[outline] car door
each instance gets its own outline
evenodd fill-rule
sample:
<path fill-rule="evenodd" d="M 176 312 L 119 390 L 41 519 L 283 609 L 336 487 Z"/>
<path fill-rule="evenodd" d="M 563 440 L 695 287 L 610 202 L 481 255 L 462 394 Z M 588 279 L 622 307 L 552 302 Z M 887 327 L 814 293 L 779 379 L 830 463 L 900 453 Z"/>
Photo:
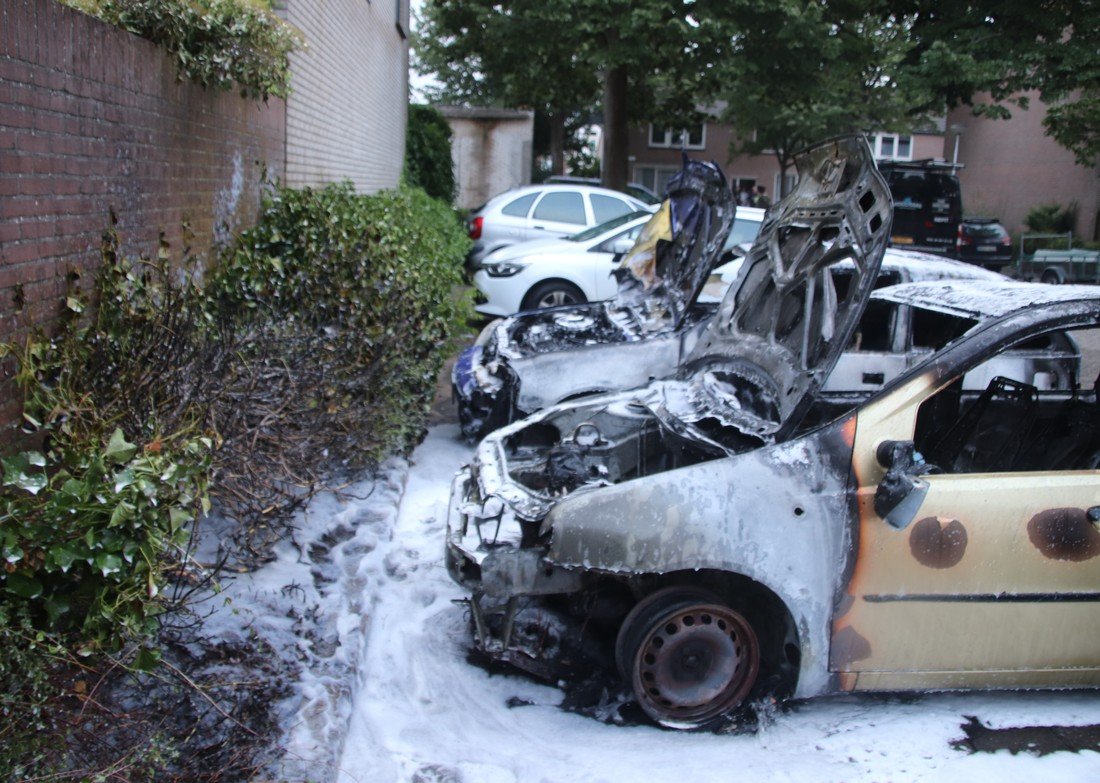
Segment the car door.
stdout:
<path fill-rule="evenodd" d="M 572 235 L 591 225 L 592 221 L 584 197 L 580 191 L 551 189 L 543 193 L 536 202 L 530 216 L 528 223 L 531 230 L 528 238 L 535 239 Z"/>
<path fill-rule="evenodd" d="M 1064 389 L 1042 389 L 1048 369 L 995 356 L 978 367 L 959 366 L 952 379 L 931 369 L 859 411 L 853 463 L 859 516 L 858 555 L 834 624 L 830 664 L 849 688 L 863 689 L 1077 685 L 1100 684 L 1100 526 L 1100 475 L 1095 454 L 1100 445 L 1095 391 L 1075 394 Z M 875 512 L 875 496 L 886 472 L 875 452 L 883 441 L 911 442 L 944 472 L 921 476 L 928 490 L 903 529 L 895 529 Z M 961 371 L 970 370 L 969 377 L 986 377 L 986 366 L 1022 368 L 1024 378 L 994 378 L 984 391 L 966 390 Z M 1092 367 L 1075 374 L 1094 378 Z M 1100 349 L 1100 336 L 1092 329 L 1091 338 Z"/>

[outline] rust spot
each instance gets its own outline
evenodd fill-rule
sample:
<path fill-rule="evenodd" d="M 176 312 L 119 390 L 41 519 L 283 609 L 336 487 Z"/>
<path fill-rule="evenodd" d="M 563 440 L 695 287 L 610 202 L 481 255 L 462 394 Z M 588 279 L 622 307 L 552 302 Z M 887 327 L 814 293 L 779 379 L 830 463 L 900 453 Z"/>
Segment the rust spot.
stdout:
<path fill-rule="evenodd" d="M 853 663 L 870 658 L 872 654 L 872 649 L 869 641 L 850 626 L 846 626 L 834 634 L 832 639 L 831 656 L 833 668 L 841 669 Z"/>
<path fill-rule="evenodd" d="M 1044 556 L 1051 559 L 1078 562 L 1088 560 L 1100 554 L 1100 532 L 1089 522 L 1085 510 L 1078 508 L 1055 508 L 1038 513 L 1029 521 L 1027 529 L 1030 541 Z"/>
<path fill-rule="evenodd" d="M 969 541 L 965 527 L 957 520 L 952 519 L 945 522 L 938 517 L 926 517 L 915 524 L 910 533 L 909 544 L 912 555 L 918 562 L 927 567 L 941 569 L 955 567 L 962 559 Z"/>

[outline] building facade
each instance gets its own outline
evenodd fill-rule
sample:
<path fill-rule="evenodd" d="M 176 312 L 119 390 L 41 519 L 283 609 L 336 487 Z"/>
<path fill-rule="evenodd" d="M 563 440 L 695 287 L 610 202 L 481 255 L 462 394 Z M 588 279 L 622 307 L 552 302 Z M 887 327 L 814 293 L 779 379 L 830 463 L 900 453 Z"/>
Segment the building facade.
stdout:
<path fill-rule="evenodd" d="M 300 31 L 307 45 L 291 58 L 292 91 L 286 102 L 286 184 L 306 187 L 349 179 L 359 192 L 372 192 L 398 185 L 403 167 L 408 97 L 408 55 L 409 1 L 369 2 L 362 0 L 277 0 L 273 4 L 281 17 Z"/>
<path fill-rule="evenodd" d="M 452 131 L 452 157 L 457 188 L 456 207 L 471 209 L 483 204 L 490 198 L 507 190 L 530 183 L 533 142 L 533 112 L 524 110 L 450 106 L 438 106 L 438 110 L 447 119 Z"/>

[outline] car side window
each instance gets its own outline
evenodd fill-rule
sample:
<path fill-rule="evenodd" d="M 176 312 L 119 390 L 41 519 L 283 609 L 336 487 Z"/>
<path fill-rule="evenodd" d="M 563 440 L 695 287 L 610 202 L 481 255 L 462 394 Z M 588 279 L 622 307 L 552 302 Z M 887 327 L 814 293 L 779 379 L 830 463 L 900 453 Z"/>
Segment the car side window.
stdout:
<path fill-rule="evenodd" d="M 532 205 L 539 194 L 537 192 L 522 196 L 510 202 L 502 208 L 501 213 L 504 215 L 518 217 L 526 217 Z"/>
<path fill-rule="evenodd" d="M 596 224 L 600 224 L 626 213 L 633 211 L 633 208 L 625 201 L 609 196 L 598 194 L 591 194 L 590 198 Z"/>
<path fill-rule="evenodd" d="M 1100 466 L 1100 420 L 1095 382 L 1100 352 L 1100 329 L 1077 330 L 1069 340 L 1064 332 L 1052 332 L 1047 340 L 1032 338 L 999 352 L 920 404 L 913 438 L 917 449 L 928 463 L 947 473 L 984 473 L 1018 471 L 1093 470 Z"/>
<path fill-rule="evenodd" d="M 539 202 L 532 216 L 533 219 L 582 225 L 586 224 L 585 210 L 582 195 L 577 192 L 552 192 L 546 194 Z"/>
<path fill-rule="evenodd" d="M 633 227 L 633 228 L 609 238 L 593 249 L 597 252 L 615 252 L 614 246 L 621 240 L 636 240 L 644 224 Z"/>

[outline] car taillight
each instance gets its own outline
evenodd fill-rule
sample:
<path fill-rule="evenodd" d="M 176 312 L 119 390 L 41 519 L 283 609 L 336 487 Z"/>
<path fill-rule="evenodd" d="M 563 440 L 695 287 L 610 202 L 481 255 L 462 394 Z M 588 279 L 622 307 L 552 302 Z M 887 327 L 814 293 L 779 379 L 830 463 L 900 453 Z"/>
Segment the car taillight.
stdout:
<path fill-rule="evenodd" d="M 960 249 L 965 246 L 972 245 L 974 240 L 964 232 L 962 225 L 958 226 L 957 234 L 956 247 Z"/>
<path fill-rule="evenodd" d="M 469 238 L 476 240 L 481 237 L 484 221 L 484 217 L 478 216 L 471 219 L 469 223 Z"/>
<path fill-rule="evenodd" d="M 1005 246 L 1011 246 L 1012 242 L 1011 236 L 1007 235 L 1001 238 L 1001 244 Z"/>

